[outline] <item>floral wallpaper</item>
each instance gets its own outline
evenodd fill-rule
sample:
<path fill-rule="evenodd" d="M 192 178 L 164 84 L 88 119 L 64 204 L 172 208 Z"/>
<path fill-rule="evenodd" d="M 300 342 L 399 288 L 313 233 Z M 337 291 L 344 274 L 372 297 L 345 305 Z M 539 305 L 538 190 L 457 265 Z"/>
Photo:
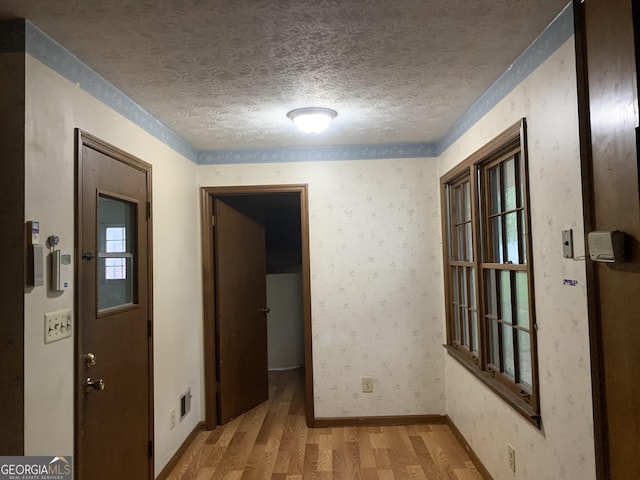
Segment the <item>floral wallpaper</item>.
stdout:
<path fill-rule="evenodd" d="M 573 229 L 575 256 L 584 255 L 583 222 L 574 47 L 572 38 L 567 42 L 458 141 L 439 157 L 439 175 L 443 173 L 522 117 L 527 118 L 534 277 L 536 306 L 542 429 L 538 431 L 514 412 L 451 358 L 446 359 L 447 411 L 496 480 L 516 478 L 534 480 L 587 480 L 595 478 L 595 470 L 585 265 L 583 261 L 562 258 L 561 230 Z M 516 448 L 516 475 L 509 470 L 507 459 L 507 442 Z M 565 285 L 564 279 L 577 281 L 577 286 Z"/>
<path fill-rule="evenodd" d="M 445 414 L 443 322 L 439 201 L 435 159 L 402 159 L 248 165 L 201 166 L 199 182 L 203 186 L 265 184 L 308 183 L 310 224 L 311 281 L 315 409 L 316 417 L 332 417 L 437 414 Z M 374 393 L 362 393 L 361 377 L 374 377 Z"/>

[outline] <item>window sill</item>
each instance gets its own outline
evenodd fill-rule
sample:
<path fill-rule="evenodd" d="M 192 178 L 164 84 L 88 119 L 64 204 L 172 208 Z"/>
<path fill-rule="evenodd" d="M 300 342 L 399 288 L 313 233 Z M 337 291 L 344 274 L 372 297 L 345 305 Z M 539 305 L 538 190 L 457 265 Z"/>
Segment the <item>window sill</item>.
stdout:
<path fill-rule="evenodd" d="M 478 366 L 460 353 L 458 352 L 456 348 L 450 345 L 443 345 L 447 352 L 472 374 L 484 384 L 530 423 L 540 430 L 541 426 L 541 416 L 526 402 L 517 396 L 499 382 L 493 378 L 492 374 L 488 372 L 479 370 Z"/>

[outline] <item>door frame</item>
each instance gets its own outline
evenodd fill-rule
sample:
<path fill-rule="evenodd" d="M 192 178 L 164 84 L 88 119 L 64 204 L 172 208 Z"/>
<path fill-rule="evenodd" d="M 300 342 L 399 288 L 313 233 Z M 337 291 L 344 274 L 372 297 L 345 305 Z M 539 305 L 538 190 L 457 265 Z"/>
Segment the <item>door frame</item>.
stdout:
<path fill-rule="evenodd" d="M 213 242 L 213 198 L 223 196 L 261 195 L 283 193 L 299 193 L 300 202 L 301 238 L 302 262 L 302 290 L 304 333 L 305 381 L 305 414 L 307 426 L 313 427 L 315 422 L 313 395 L 313 366 L 312 343 L 311 304 L 309 235 L 308 184 L 288 184 L 280 185 L 231 186 L 221 187 L 200 187 L 201 207 L 201 234 L 203 281 L 203 327 L 205 394 L 205 428 L 210 431 L 217 427 L 217 377 L 215 365 L 216 354 L 215 321 L 215 284 Z"/>
<path fill-rule="evenodd" d="M 83 370 L 82 345 L 83 316 L 82 301 L 84 289 L 81 277 L 82 267 L 82 233 L 83 229 L 82 216 L 83 203 L 82 199 L 83 185 L 83 147 L 86 146 L 140 171 L 144 172 L 146 176 L 147 198 L 147 259 L 148 263 L 147 276 L 148 323 L 151 333 L 148 337 L 148 381 L 149 403 L 148 410 L 149 426 L 148 439 L 150 443 L 149 458 L 149 480 L 154 480 L 154 384 L 153 347 L 153 254 L 152 193 L 151 164 L 144 161 L 80 129 L 75 128 L 75 240 L 74 271 L 75 291 L 74 302 L 75 306 L 74 353 L 74 465 L 78 465 L 80 429 L 82 422 L 82 413 L 80 407 L 85 392 L 81 387 L 80 374 Z"/>

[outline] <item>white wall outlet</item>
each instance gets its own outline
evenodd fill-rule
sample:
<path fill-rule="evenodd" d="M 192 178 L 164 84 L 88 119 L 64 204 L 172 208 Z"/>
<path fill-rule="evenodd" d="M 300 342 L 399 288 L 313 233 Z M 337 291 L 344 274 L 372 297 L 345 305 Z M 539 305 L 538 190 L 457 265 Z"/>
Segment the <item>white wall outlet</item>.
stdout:
<path fill-rule="evenodd" d="M 44 318 L 44 343 L 47 344 L 66 338 L 71 337 L 73 329 L 73 309 L 64 309 L 58 311 L 45 313 Z"/>
<path fill-rule="evenodd" d="M 174 409 L 172 409 L 170 413 L 170 429 L 174 429 L 176 424 L 176 410 Z"/>
<path fill-rule="evenodd" d="M 362 380 L 362 392 L 367 393 L 372 393 L 373 391 L 373 378 L 369 377 L 363 377 Z"/>
<path fill-rule="evenodd" d="M 509 468 L 515 473 L 516 469 L 515 456 L 515 448 L 510 444 L 508 444 L 508 456 Z"/>

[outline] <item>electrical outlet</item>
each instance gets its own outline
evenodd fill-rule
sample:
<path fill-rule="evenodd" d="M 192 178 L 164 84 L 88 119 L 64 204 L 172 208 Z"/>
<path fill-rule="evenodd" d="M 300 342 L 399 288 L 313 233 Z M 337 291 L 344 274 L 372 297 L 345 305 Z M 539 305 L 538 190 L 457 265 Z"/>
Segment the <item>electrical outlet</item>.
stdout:
<path fill-rule="evenodd" d="M 362 380 L 362 391 L 365 393 L 369 393 L 373 392 L 373 378 L 369 377 L 363 377 Z"/>
<path fill-rule="evenodd" d="M 174 408 L 170 413 L 170 429 L 171 429 L 175 428 L 176 420 L 176 412 Z"/>
<path fill-rule="evenodd" d="M 47 344 L 66 338 L 71 337 L 72 333 L 73 319 L 73 313 L 72 309 L 64 309 L 58 311 L 45 313 L 44 318 L 44 342 Z"/>
<path fill-rule="evenodd" d="M 516 469 L 515 456 L 515 451 L 514 447 L 510 444 L 508 444 L 508 460 L 510 469 L 515 473 Z"/>

